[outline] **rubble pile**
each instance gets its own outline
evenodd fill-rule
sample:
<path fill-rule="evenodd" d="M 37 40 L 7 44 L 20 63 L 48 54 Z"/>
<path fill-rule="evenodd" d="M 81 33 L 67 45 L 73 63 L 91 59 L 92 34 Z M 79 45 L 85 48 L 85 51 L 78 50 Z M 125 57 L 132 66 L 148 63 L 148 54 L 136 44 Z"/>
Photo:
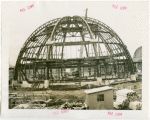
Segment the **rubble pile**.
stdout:
<path fill-rule="evenodd" d="M 46 105 L 47 104 L 30 104 L 29 107 L 25 108 L 28 109 L 44 109 Z"/>
<path fill-rule="evenodd" d="M 132 102 L 129 103 L 129 108 L 133 110 L 141 110 L 142 108 L 142 102 L 136 101 Z"/>
<path fill-rule="evenodd" d="M 78 110 L 82 110 L 87 109 L 87 105 L 84 103 L 85 104 L 77 102 L 69 103 L 67 102 L 65 103 L 62 105 L 61 105 L 60 109 L 65 109 Z"/>
<path fill-rule="evenodd" d="M 114 107 L 117 109 L 123 109 L 127 107 L 129 107 L 129 103 L 132 102 L 136 101 L 140 101 L 140 99 L 136 92 L 132 90 L 126 89 L 122 89 L 124 90 L 120 90 L 116 92 L 116 97 L 117 95 L 116 100 L 116 102 L 114 102 Z"/>
<path fill-rule="evenodd" d="M 17 109 L 15 108 L 20 109 L 29 109 L 27 108 L 31 109 L 29 107 L 25 107 L 29 104 L 33 105 L 35 104 L 36 106 L 36 104 L 40 105 L 41 104 L 45 104 L 45 101 L 50 98 L 50 94 L 24 94 L 10 93 L 9 96 L 9 109 Z"/>
<path fill-rule="evenodd" d="M 137 101 L 141 101 L 141 99 L 136 92 L 132 93 L 127 94 L 128 100 L 131 102 Z"/>
<path fill-rule="evenodd" d="M 64 102 L 63 100 L 59 99 L 50 99 L 46 101 L 45 102 L 47 107 L 52 106 L 62 105 Z"/>
<path fill-rule="evenodd" d="M 71 103 L 67 102 L 63 104 L 59 104 L 60 102 L 62 103 L 62 100 L 59 99 L 55 100 L 50 99 L 46 101 L 37 101 L 39 100 L 33 101 L 28 102 L 30 103 L 25 104 L 21 104 L 14 107 L 13 109 L 57 109 L 55 108 L 59 109 L 63 109 L 64 111 L 64 109 L 77 110 L 82 110 L 87 109 L 87 106 L 84 102 L 84 104 L 80 102 L 75 102 Z"/>
<path fill-rule="evenodd" d="M 13 109 L 44 109 L 46 105 L 47 104 L 32 104 L 26 103 L 28 104 L 21 104 L 14 107 Z"/>

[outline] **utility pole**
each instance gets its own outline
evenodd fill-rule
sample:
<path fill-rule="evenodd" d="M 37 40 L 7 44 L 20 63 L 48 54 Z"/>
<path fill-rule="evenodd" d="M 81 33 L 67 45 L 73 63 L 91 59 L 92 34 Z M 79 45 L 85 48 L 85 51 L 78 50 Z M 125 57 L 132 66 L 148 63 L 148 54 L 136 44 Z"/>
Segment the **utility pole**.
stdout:
<path fill-rule="evenodd" d="M 85 19 L 86 21 L 87 19 L 87 14 L 88 8 L 86 8 Z"/>

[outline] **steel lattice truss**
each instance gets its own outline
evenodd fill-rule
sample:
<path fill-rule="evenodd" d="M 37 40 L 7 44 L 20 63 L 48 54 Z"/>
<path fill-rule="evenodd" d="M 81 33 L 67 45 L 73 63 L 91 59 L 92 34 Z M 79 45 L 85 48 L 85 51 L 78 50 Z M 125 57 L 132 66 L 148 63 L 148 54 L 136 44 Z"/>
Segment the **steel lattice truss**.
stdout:
<path fill-rule="evenodd" d="M 25 69 L 44 69 L 49 66 L 52 70 L 54 68 L 58 69 L 67 68 L 75 68 L 79 66 L 82 67 L 89 67 L 102 65 L 103 66 L 115 66 L 120 65 L 123 69 L 122 73 L 131 73 L 131 74 L 135 72 L 135 68 L 131 57 L 129 52 L 123 42 L 119 37 L 110 27 L 103 23 L 95 19 L 87 17 L 86 21 L 84 17 L 76 16 L 71 17 L 66 15 L 66 17 L 54 19 L 42 25 L 33 32 L 26 41 L 23 46 L 18 56 L 17 62 L 16 62 L 14 78 L 16 80 L 18 80 L 18 74 L 21 74 L 23 79 L 29 80 L 28 79 Z M 39 70 L 35 70 L 35 74 L 37 74 Z M 50 73 L 48 72 L 47 76 Z M 122 68 L 118 68 L 118 70 Z M 71 53 L 68 55 L 66 54 Z"/>

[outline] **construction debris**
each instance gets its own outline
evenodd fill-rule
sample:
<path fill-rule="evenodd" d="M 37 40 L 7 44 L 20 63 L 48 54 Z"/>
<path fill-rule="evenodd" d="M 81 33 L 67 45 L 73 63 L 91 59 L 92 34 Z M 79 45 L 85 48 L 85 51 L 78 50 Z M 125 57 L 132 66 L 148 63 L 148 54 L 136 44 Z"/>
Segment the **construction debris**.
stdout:
<path fill-rule="evenodd" d="M 40 105 L 42 101 L 44 104 L 46 100 L 50 99 L 50 94 L 45 93 L 47 94 L 42 93 L 44 94 L 23 94 L 19 95 L 19 93 L 17 96 L 17 93 L 10 93 L 9 96 L 9 104 L 10 102 L 9 107 L 10 109 L 15 108 L 15 105 L 18 109 L 22 108 L 22 107 L 18 106 L 18 105 L 22 104 L 23 106 L 23 109 L 26 108 L 24 109 L 28 109 L 28 107 L 24 107 L 24 105 L 29 104 L 27 103 L 32 104 L 39 104 L 37 103 L 38 101 Z"/>
<path fill-rule="evenodd" d="M 136 101 L 132 102 L 129 103 L 129 108 L 133 110 L 141 110 L 142 108 L 142 102 Z"/>
<path fill-rule="evenodd" d="M 84 93 L 82 89 L 88 89 L 88 84 L 86 84 L 83 86 L 78 86 L 78 88 L 80 87 L 80 90 L 77 89 L 73 91 L 68 90 L 63 91 L 57 90 L 58 91 L 47 89 L 49 90 L 43 91 L 33 91 L 31 93 L 28 89 L 27 91 L 23 89 L 23 91 L 21 88 L 21 91 L 11 91 L 11 93 L 9 93 L 9 109 L 57 109 L 62 110 L 67 109 L 76 110 L 91 109 L 85 104 L 84 103 L 86 98 Z M 142 109 L 142 94 L 141 83 L 135 83 L 131 84 L 129 83 L 124 83 L 121 88 L 118 84 L 113 87 L 115 87 L 113 91 L 113 98 L 112 102 L 115 101 L 114 106 L 112 104 L 112 109 L 129 110 L 138 110 Z M 118 91 L 118 85 L 120 88 L 120 89 L 125 88 L 131 88 L 132 90 L 127 89 Z M 93 85 L 89 86 L 91 87 L 96 88 L 99 86 Z M 58 89 L 61 86 L 57 86 Z M 65 88 L 66 89 L 66 86 L 62 86 Z M 135 88 L 134 86 L 136 85 L 137 87 Z M 73 86 L 69 86 L 70 88 Z M 94 105 L 92 104 L 91 104 L 92 106 Z"/>
<path fill-rule="evenodd" d="M 122 90 L 120 90 L 116 92 L 116 96 L 117 96 L 116 102 L 114 102 L 114 107 L 117 109 L 123 109 L 127 107 L 129 107 L 129 103 L 135 101 L 140 100 L 140 99 L 136 92 L 132 90 L 124 89 Z"/>
<path fill-rule="evenodd" d="M 72 109 L 76 110 L 80 110 L 87 109 L 87 105 L 84 103 L 85 104 L 77 102 L 70 103 L 66 102 L 65 104 L 61 105 L 61 109 L 68 109 L 72 110 Z"/>

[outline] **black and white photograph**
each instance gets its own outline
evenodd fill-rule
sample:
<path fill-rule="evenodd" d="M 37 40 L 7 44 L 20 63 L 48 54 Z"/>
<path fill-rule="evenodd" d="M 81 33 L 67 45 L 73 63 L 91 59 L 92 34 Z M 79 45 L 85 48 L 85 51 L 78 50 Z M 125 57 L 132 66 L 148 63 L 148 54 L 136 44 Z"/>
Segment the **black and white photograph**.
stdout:
<path fill-rule="evenodd" d="M 99 119 L 100 115 L 99 113 L 103 113 L 102 118 L 128 118 L 127 113 L 134 118 L 139 117 L 131 115 L 131 113 L 138 114 L 143 118 L 148 117 L 148 107 L 149 103 L 147 94 L 149 94 L 149 86 L 148 69 L 149 63 L 148 58 L 149 54 L 148 50 L 149 32 L 149 26 L 148 22 L 149 14 L 149 2 L 147 1 L 134 2 L 128 1 L 121 2 L 113 1 L 109 2 L 91 1 L 50 1 L 40 2 L 36 1 L 32 2 L 24 2 L 10 1 L 12 2 L 2 2 L 2 94 L 3 92 L 2 99 L 2 111 L 7 109 L 12 116 L 14 111 L 15 115 L 13 117 L 18 116 L 26 117 L 30 116 L 30 111 L 34 113 L 35 109 L 37 109 L 36 117 L 43 113 L 43 117 L 47 115 L 46 112 L 51 112 L 51 118 L 55 117 L 58 118 L 92 118 Z M 26 109 L 28 115 L 24 114 L 22 109 Z M 15 111 L 18 111 L 23 114 L 19 115 Z M 82 112 L 87 116 L 81 116 Z M 7 117 L 6 113 L 3 117 Z M 77 114 L 77 109 L 79 114 Z M 72 114 L 76 112 L 73 116 Z"/>

